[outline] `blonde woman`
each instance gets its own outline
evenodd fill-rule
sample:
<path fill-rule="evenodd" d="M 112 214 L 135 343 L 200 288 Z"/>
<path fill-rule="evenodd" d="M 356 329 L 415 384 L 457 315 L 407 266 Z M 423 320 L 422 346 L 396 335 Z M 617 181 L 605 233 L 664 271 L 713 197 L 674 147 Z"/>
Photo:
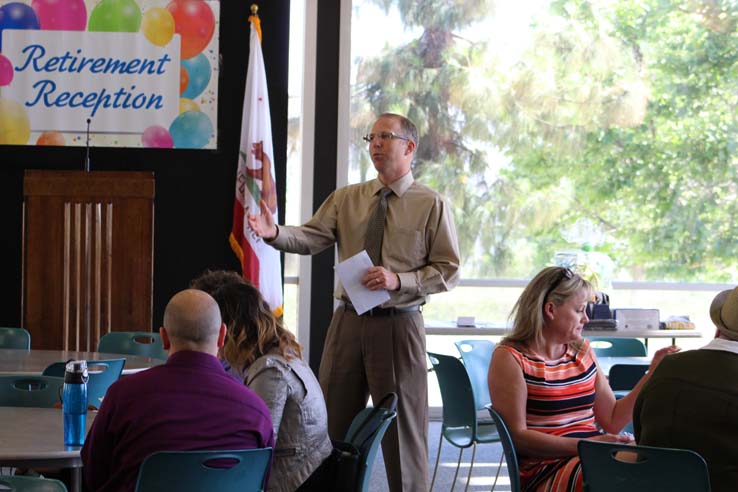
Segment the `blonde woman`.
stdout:
<path fill-rule="evenodd" d="M 331 453 L 332 445 L 327 433 L 327 413 L 321 389 L 312 371 L 302 358 L 301 347 L 292 334 L 275 317 L 257 289 L 249 284 L 229 283 L 216 290 L 213 296 L 220 307 L 223 320 L 228 329 L 222 356 L 243 379 L 245 384 L 265 401 L 270 412 L 276 438 L 273 463 L 268 490 L 282 492 L 321 490 L 323 480 L 328 480 L 321 465 Z"/>
<path fill-rule="evenodd" d="M 632 436 L 618 434 L 631 419 L 636 397 L 651 372 L 667 354 L 677 351 L 677 347 L 667 347 L 656 352 L 647 375 L 621 400 L 616 399 L 589 343 L 581 337 L 583 326 L 589 321 L 585 311 L 593 293 L 590 284 L 571 270 L 559 267 L 549 267 L 537 274 L 523 291 L 513 310 L 513 326 L 511 334 L 496 347 L 489 369 L 489 386 L 492 403 L 508 425 L 519 458 L 522 490 L 540 492 L 582 491 L 582 481 L 577 448 L 578 440 L 587 439 L 615 442 L 632 442 Z"/>

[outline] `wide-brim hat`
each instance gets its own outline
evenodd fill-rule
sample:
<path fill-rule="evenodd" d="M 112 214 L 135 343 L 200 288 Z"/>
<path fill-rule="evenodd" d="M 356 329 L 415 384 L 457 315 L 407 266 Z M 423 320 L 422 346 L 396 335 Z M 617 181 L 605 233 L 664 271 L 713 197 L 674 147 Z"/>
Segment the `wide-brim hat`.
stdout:
<path fill-rule="evenodd" d="M 734 340 L 738 340 L 738 287 L 731 290 L 725 290 L 717 294 L 713 300 L 710 307 L 710 316 L 713 322 L 723 335 Z"/>

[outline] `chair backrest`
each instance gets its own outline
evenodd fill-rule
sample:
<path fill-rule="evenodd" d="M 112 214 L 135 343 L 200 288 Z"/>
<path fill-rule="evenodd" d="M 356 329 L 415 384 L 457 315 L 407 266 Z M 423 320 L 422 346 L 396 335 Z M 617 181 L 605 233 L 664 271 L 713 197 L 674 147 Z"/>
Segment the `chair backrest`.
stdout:
<path fill-rule="evenodd" d="M 223 492 L 260 492 L 264 490 L 264 484 L 271 461 L 272 448 L 225 451 L 165 451 L 153 453 L 144 460 L 139 470 L 135 492 L 159 492 L 169 490 L 180 492 L 199 492 L 207 490 Z"/>
<path fill-rule="evenodd" d="M 138 355 L 148 357 L 164 360 L 168 359 L 168 353 L 163 348 L 161 338 L 158 333 L 150 332 L 110 332 L 101 338 L 98 345 L 98 352 L 108 353 Z"/>
<path fill-rule="evenodd" d="M 26 330 L 22 328 L 4 327 L 0 327 L 0 348 L 9 349 L 30 350 L 30 342 L 31 340 L 30 333 Z"/>
<path fill-rule="evenodd" d="M 14 476 L 0 476 L 0 490 L 11 492 L 67 492 L 67 489 L 63 482 L 53 479 L 49 479 L 38 477 Z"/>
<path fill-rule="evenodd" d="M 44 376 L 12 375 L 0 376 L 0 406 L 31 407 L 51 407 L 56 403 L 60 402 L 61 389 L 63 385 L 63 378 Z"/>
<path fill-rule="evenodd" d="M 428 352 L 429 358 L 437 377 L 442 399 L 443 409 L 443 427 L 454 427 L 469 426 L 472 430 L 469 443 L 460 443 L 459 446 L 469 445 L 477 433 L 476 409 L 474 395 L 469 377 L 465 368 L 461 361 L 451 356 Z"/>
<path fill-rule="evenodd" d="M 372 469 L 380 443 L 388 427 L 396 417 L 397 394 L 390 393 L 377 403 L 375 408 L 370 407 L 363 409 L 354 417 L 345 437 L 345 441 L 354 445 L 359 450 L 359 466 L 356 492 L 368 492 Z"/>
<path fill-rule="evenodd" d="M 613 492 L 617 491 L 640 492 L 669 491 L 710 492 L 710 486 L 707 466 L 701 455 L 689 450 L 627 445 L 587 440 L 581 440 L 578 444 L 578 451 L 581 459 L 584 485 L 584 491 L 595 492 Z"/>
<path fill-rule="evenodd" d="M 475 408 L 482 411 L 491 401 L 488 384 L 488 372 L 495 344 L 488 340 L 464 340 L 454 343 L 459 351 L 471 383 L 475 402 Z"/>
<path fill-rule="evenodd" d="M 92 405 L 99 409 L 102 400 L 107 390 L 113 383 L 119 379 L 125 364 L 125 358 L 118 359 L 96 360 L 87 361 L 88 372 L 89 378 L 87 384 L 88 405 Z M 45 376 L 64 377 L 66 362 L 57 362 L 48 366 L 42 373 Z"/>
<path fill-rule="evenodd" d="M 631 390 L 645 374 L 649 367 L 649 364 L 615 364 L 610 369 L 608 377 L 609 383 L 611 387 L 614 391 L 621 390 Z"/>
<path fill-rule="evenodd" d="M 634 338 L 598 337 L 587 337 L 595 351 L 596 356 L 601 357 L 613 357 L 636 356 L 643 357 L 647 356 L 647 349 L 644 343 L 638 339 Z"/>
<path fill-rule="evenodd" d="M 497 428 L 505 457 L 507 465 L 509 478 L 511 486 L 511 492 L 520 492 L 520 473 L 518 461 L 513 441 L 502 417 L 490 404 L 487 408 Z"/>

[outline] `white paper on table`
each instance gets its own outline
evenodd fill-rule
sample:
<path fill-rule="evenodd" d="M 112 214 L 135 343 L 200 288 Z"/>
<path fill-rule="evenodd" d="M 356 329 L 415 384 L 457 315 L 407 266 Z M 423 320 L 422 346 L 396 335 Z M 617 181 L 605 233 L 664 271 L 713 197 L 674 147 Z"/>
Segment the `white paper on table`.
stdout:
<path fill-rule="evenodd" d="M 389 300 L 390 296 L 387 290 L 383 289 L 374 291 L 369 289 L 362 284 L 362 280 L 366 274 L 368 269 L 374 266 L 366 251 L 362 251 L 335 266 L 337 275 L 357 313 L 359 315 Z"/>

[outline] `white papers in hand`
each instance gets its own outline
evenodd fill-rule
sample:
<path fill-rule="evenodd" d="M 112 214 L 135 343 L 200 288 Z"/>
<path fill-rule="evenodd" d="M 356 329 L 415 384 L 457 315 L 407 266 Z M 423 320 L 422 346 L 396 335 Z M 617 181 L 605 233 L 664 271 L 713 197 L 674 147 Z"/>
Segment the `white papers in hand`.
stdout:
<path fill-rule="evenodd" d="M 351 257 L 336 265 L 336 270 L 338 277 L 357 313 L 361 314 L 385 302 L 390 299 L 390 295 L 385 289 L 373 291 L 364 286 L 361 282 L 370 267 L 374 266 L 366 251 L 362 250 L 361 252 Z"/>

